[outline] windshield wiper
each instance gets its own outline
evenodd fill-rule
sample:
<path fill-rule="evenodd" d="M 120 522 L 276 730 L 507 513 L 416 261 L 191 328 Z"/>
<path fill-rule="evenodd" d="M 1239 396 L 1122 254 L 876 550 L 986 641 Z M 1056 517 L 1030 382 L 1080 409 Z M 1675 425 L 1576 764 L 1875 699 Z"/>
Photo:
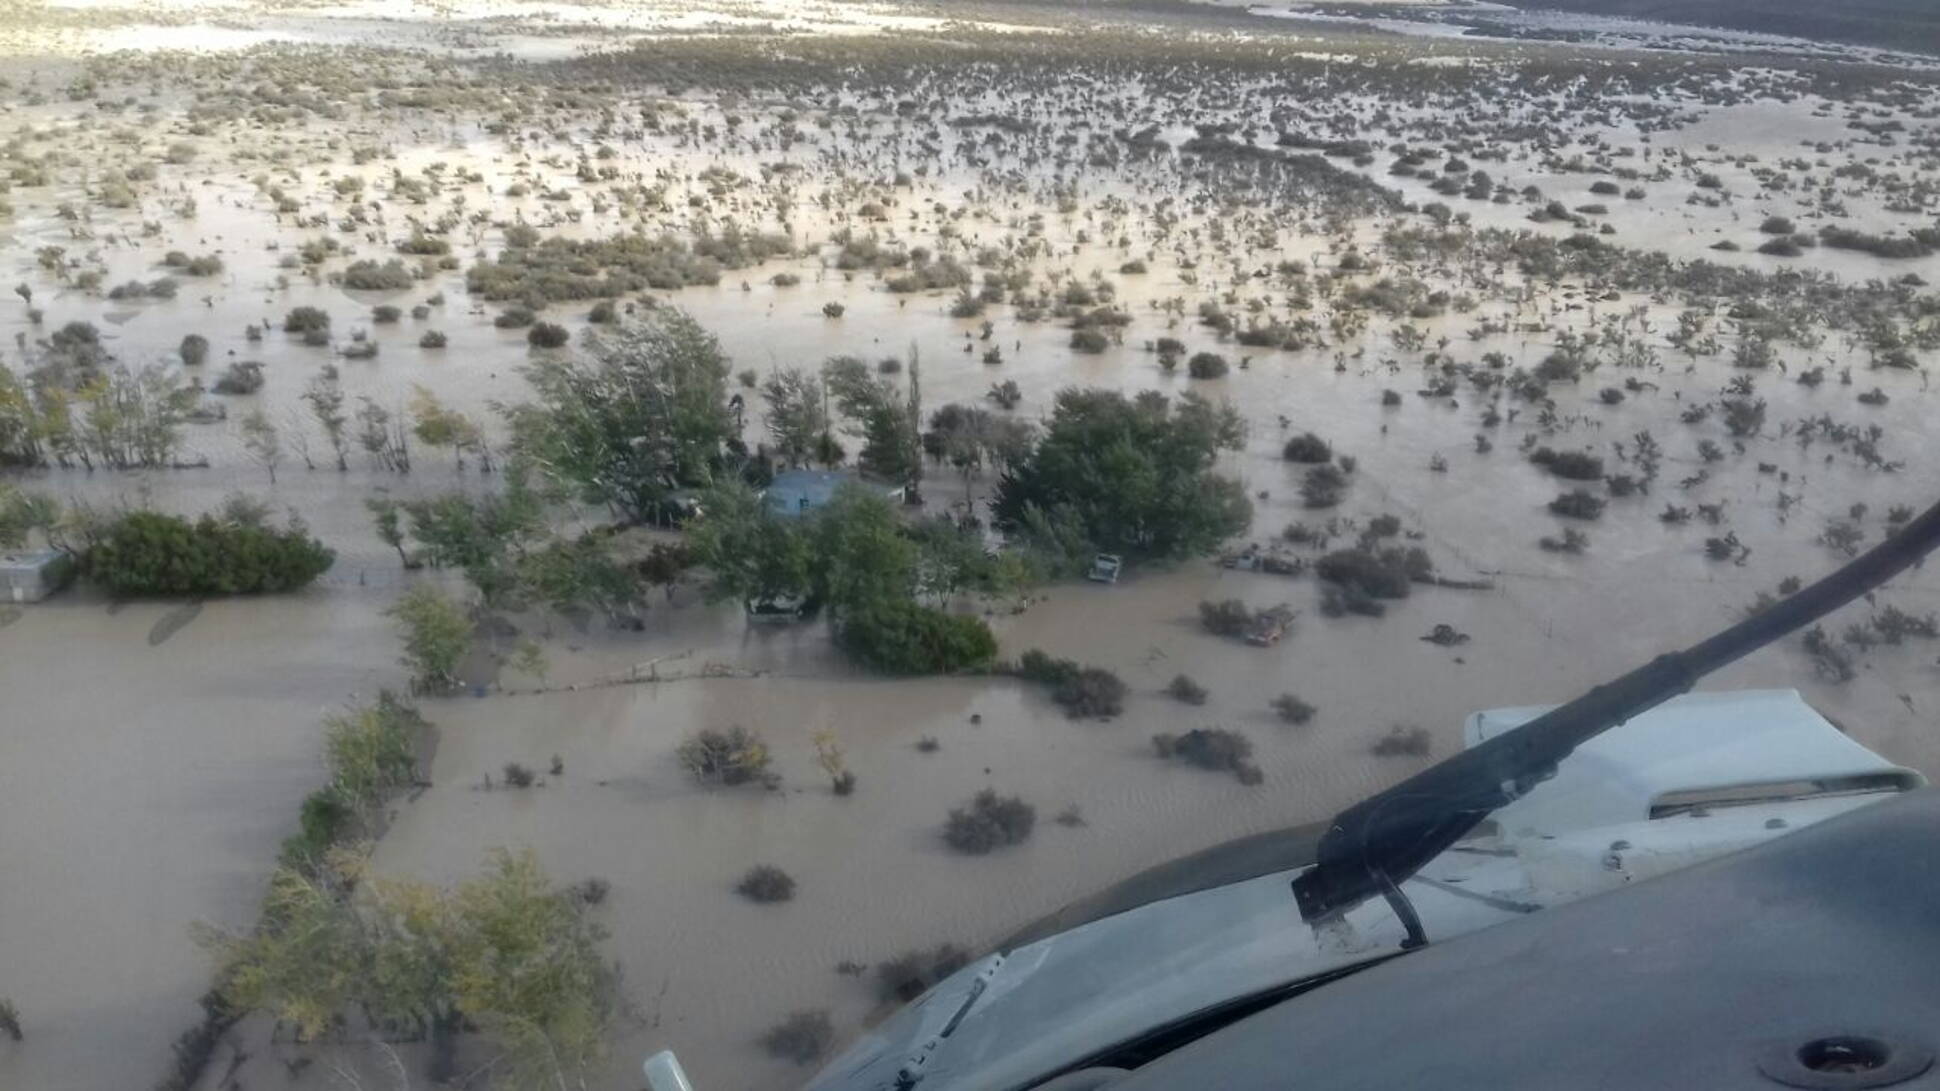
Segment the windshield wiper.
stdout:
<path fill-rule="evenodd" d="M 1940 507 L 1938 503 L 1877 547 L 1796 594 L 1683 651 L 1669 653 L 1497 737 L 1485 741 L 1343 811 L 1333 819 L 1319 844 L 1316 865 L 1293 880 L 1293 891 L 1303 919 L 1312 924 L 1334 919 L 1375 895 L 1387 899 L 1408 932 L 1405 949 L 1427 942 L 1420 922 L 1399 885 L 1455 843 L 1485 817 L 1554 775 L 1560 762 L 1585 741 L 1693 687 L 1700 678 L 1865 595 L 1940 546 Z"/>

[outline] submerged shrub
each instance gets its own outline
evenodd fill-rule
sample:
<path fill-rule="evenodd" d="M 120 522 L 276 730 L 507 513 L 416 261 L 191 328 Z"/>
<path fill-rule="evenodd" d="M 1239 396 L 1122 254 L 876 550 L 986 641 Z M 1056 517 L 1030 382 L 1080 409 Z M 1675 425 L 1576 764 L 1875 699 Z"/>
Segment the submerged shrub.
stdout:
<path fill-rule="evenodd" d="M 1372 744 L 1370 750 L 1376 756 L 1384 757 L 1395 756 L 1423 756 L 1429 753 L 1431 746 L 1431 737 L 1425 729 L 1418 726 L 1395 724 L 1387 733 Z"/>
<path fill-rule="evenodd" d="M 943 834 L 946 844 L 960 852 L 975 855 L 986 854 L 997 848 L 1019 844 L 1028 839 L 1033 830 L 1036 817 L 1035 808 L 1017 796 L 1001 797 L 992 789 L 986 788 L 977 793 L 967 805 L 951 810 Z"/>
<path fill-rule="evenodd" d="M 942 943 L 929 950 L 912 950 L 877 964 L 876 973 L 879 999 L 885 1003 L 905 1003 L 915 999 L 929 988 L 967 965 L 971 959 L 968 952 L 952 943 Z"/>
<path fill-rule="evenodd" d="M 1331 462 L 1333 455 L 1331 445 L 1312 431 L 1289 439 L 1283 447 L 1283 458 L 1288 461 L 1306 464 L 1322 464 Z"/>
<path fill-rule="evenodd" d="M 766 772 L 772 756 L 760 736 L 738 725 L 725 731 L 709 728 L 690 734 L 677 748 L 676 755 L 679 762 L 694 778 L 704 784 L 738 785 L 753 781 L 770 782 L 772 775 Z"/>
<path fill-rule="evenodd" d="M 184 518 L 148 511 L 130 511 L 108 524 L 85 555 L 85 565 L 90 577 L 118 596 L 243 594 L 290 591 L 307 585 L 329 568 L 336 556 L 296 523 L 282 531 L 266 525 L 245 525 L 205 515 L 193 523 Z"/>
<path fill-rule="evenodd" d="M 1263 773 L 1251 761 L 1252 745 L 1249 739 L 1239 732 L 1218 728 L 1199 728 L 1180 734 L 1158 734 L 1153 736 L 1154 747 L 1160 758 L 1178 758 L 1203 769 L 1233 772 L 1242 784 L 1253 785 L 1263 781 Z"/>
<path fill-rule="evenodd" d="M 1186 674 L 1178 674 L 1167 687 L 1166 692 L 1175 699 L 1190 705 L 1203 705 L 1208 698 L 1208 690 Z"/>
<path fill-rule="evenodd" d="M 997 655 L 996 638 L 980 618 L 953 614 L 904 600 L 893 600 L 844 615 L 837 633 L 842 646 L 864 663 L 881 671 L 900 674 L 938 674 L 987 666 Z"/>
<path fill-rule="evenodd" d="M 822 1009 L 796 1011 L 763 1034 L 760 1043 L 769 1056 L 801 1065 L 807 1065 L 823 1057 L 833 1043 L 834 1033 L 828 1012 Z"/>
<path fill-rule="evenodd" d="M 795 880 L 781 869 L 770 865 L 759 865 L 750 869 L 735 887 L 736 892 L 756 903 L 767 904 L 791 900 L 796 886 Z"/>

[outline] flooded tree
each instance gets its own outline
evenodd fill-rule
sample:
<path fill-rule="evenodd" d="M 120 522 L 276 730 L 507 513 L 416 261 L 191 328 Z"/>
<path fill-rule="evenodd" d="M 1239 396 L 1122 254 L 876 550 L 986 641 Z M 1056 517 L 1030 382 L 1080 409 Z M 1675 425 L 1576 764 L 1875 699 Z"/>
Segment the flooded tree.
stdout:
<path fill-rule="evenodd" d="M 683 312 L 660 310 L 642 322 L 620 326 L 589 341 L 588 360 L 547 361 L 524 368 L 538 400 L 505 409 L 514 450 L 545 476 L 589 502 L 604 505 L 627 521 L 644 521 L 677 489 L 706 485 L 724 467 L 727 444 L 737 433 L 726 390 L 731 367 L 717 340 Z"/>

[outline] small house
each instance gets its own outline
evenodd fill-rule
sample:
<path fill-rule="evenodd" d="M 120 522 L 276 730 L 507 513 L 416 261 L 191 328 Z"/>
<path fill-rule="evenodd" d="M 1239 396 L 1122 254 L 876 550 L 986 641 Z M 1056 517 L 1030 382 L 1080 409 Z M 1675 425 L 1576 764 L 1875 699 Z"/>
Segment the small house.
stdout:
<path fill-rule="evenodd" d="M 784 517 L 799 517 L 827 505 L 842 486 L 854 486 L 882 496 L 892 502 L 900 502 L 904 497 L 903 487 L 869 479 L 854 473 L 840 471 L 790 470 L 776 475 L 762 495 L 764 504 L 771 513 Z"/>
<path fill-rule="evenodd" d="M 37 602 L 59 590 L 71 579 L 75 568 L 73 558 L 64 550 L 47 549 L 41 550 L 0 553 L 0 601 L 23 603 Z"/>

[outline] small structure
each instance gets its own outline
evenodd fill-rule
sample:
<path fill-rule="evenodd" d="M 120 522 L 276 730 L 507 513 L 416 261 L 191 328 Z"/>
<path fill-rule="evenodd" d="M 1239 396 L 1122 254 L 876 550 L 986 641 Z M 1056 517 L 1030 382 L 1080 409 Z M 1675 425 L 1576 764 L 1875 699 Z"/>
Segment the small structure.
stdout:
<path fill-rule="evenodd" d="M 1120 555 L 1099 553 L 1094 558 L 1086 578 L 1096 582 L 1115 584 L 1122 570 L 1123 563 Z"/>
<path fill-rule="evenodd" d="M 46 549 L 0 554 L 0 601 L 23 603 L 40 601 L 65 586 L 72 577 L 75 569 L 73 558 L 64 550 Z"/>
<path fill-rule="evenodd" d="M 904 486 L 887 484 L 844 471 L 791 470 L 776 475 L 762 495 L 764 504 L 771 513 L 784 517 L 798 517 L 827 505 L 843 486 L 854 486 L 884 497 L 892 502 L 900 502 L 904 496 Z"/>

